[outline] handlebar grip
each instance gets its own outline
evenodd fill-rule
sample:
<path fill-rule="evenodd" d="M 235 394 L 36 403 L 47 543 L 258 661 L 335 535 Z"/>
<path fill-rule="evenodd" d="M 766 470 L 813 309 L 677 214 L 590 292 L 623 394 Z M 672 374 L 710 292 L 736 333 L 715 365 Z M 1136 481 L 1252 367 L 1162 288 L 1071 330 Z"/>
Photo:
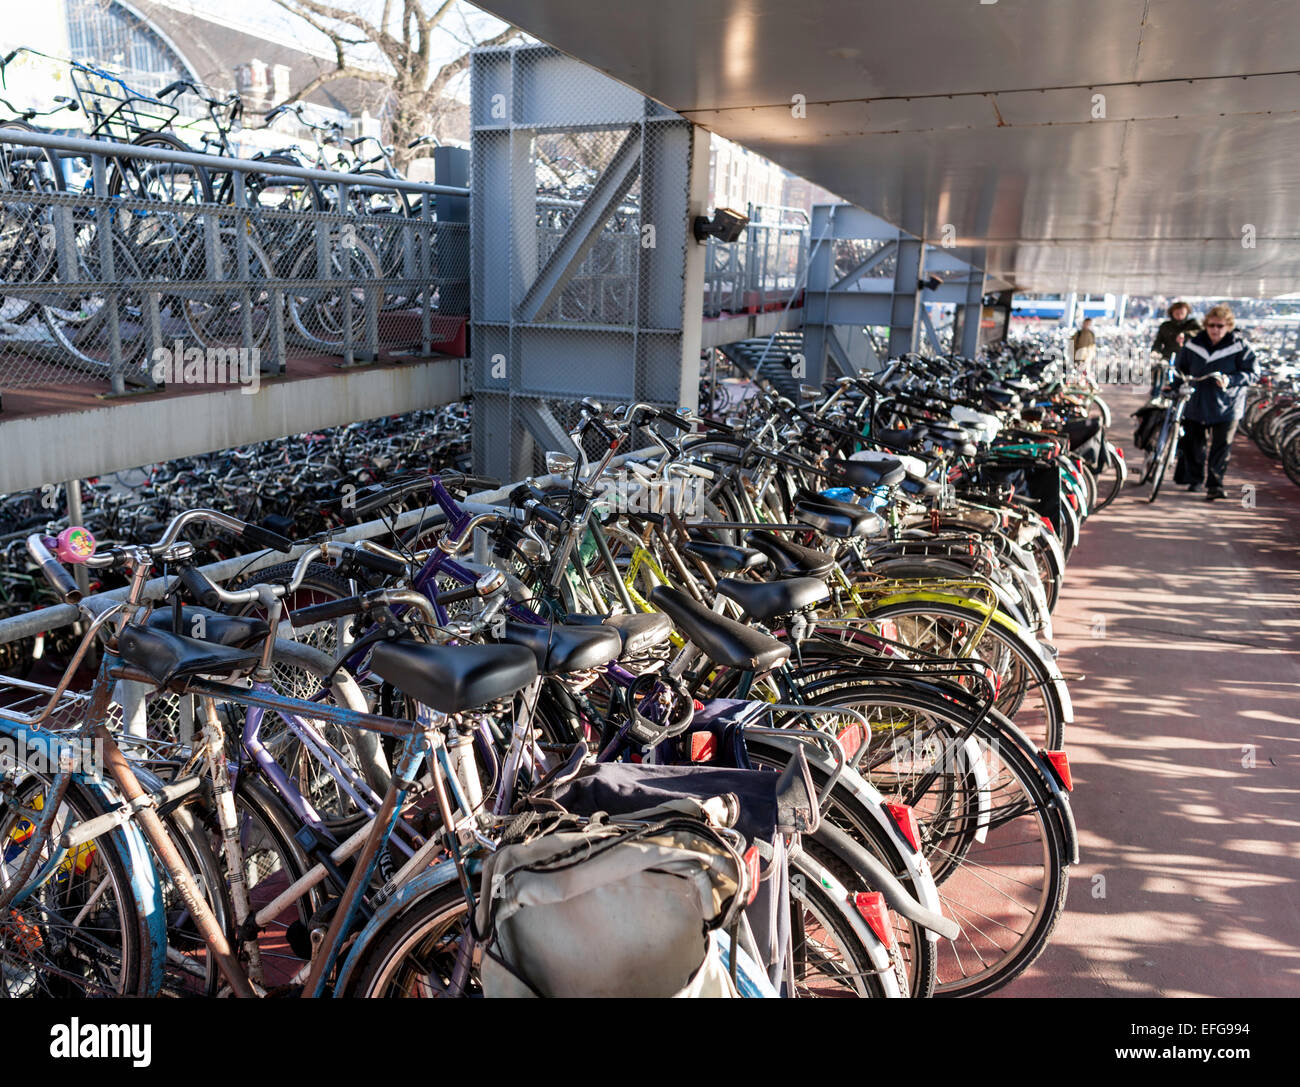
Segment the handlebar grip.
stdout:
<path fill-rule="evenodd" d="M 643 407 L 638 414 L 639 418 L 633 422 L 635 426 L 644 426 L 646 421 L 655 419 L 673 426 L 679 430 L 688 431 L 693 429 L 694 421 L 688 418 L 684 418 L 676 413 L 665 409 L 648 407 Z"/>
<path fill-rule="evenodd" d="M 179 570 L 179 578 L 194 599 L 202 606 L 215 609 L 220 606 L 221 602 L 216 586 L 199 569 L 192 567 L 187 567 Z"/>
<path fill-rule="evenodd" d="M 156 92 L 155 97 L 160 99 L 174 92 L 185 89 L 188 85 L 184 80 L 176 80 L 160 90 Z"/>
<path fill-rule="evenodd" d="M 407 571 L 407 566 L 404 562 L 371 552 L 360 548 L 354 547 L 349 549 L 348 560 L 376 572 L 396 577 L 402 577 Z"/>
<path fill-rule="evenodd" d="M 241 533 L 242 537 L 262 547 L 276 550 L 288 554 L 294 546 L 293 541 L 259 525 L 247 524 Z"/>
<path fill-rule="evenodd" d="M 439 591 L 435 600 L 441 607 L 465 601 L 479 598 L 480 595 L 476 586 L 468 586 L 463 588 L 444 592 Z"/>
<path fill-rule="evenodd" d="M 362 596 L 351 596 L 337 600 L 324 602 L 292 611 L 288 617 L 293 626 L 308 626 L 316 623 L 357 614 L 363 610 L 364 602 Z"/>
<path fill-rule="evenodd" d="M 547 496 L 544 492 L 528 483 L 522 483 L 511 492 L 510 499 L 512 505 L 524 510 L 531 515 L 561 529 L 565 523 L 565 518 L 546 504 Z"/>
<path fill-rule="evenodd" d="M 29 554 L 38 565 L 49 583 L 56 590 L 66 603 L 77 605 L 83 597 L 78 586 L 67 570 L 49 551 L 44 538 L 40 533 L 29 535 L 26 545 Z"/>

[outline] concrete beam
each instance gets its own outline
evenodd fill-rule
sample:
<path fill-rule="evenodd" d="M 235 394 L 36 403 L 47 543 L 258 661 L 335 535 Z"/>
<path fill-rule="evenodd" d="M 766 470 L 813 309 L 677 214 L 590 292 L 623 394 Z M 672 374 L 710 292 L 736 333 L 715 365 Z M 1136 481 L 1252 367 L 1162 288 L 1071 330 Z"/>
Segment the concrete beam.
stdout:
<path fill-rule="evenodd" d="M 701 349 L 711 349 L 753 338 L 769 336 L 774 332 L 793 330 L 803 327 L 804 319 L 802 307 L 768 311 L 755 314 L 728 315 L 721 318 L 703 320 L 701 332 Z"/>
<path fill-rule="evenodd" d="M 254 395 L 234 389 L 183 396 L 128 399 L 90 408 L 0 421 L 0 493 L 10 493 L 57 482 L 105 474 L 160 461 L 204 453 L 366 419 L 436 407 L 460 399 L 460 359 L 441 359 L 350 369 L 303 379 L 264 381 Z"/>

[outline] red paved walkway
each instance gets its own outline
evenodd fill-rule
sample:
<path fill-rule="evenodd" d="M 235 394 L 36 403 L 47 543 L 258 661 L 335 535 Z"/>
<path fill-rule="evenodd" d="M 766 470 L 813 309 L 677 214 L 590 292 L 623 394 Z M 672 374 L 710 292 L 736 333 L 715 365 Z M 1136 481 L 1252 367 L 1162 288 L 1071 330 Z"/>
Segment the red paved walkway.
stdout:
<path fill-rule="evenodd" d="M 1237 438 L 1227 482 L 1232 501 L 1211 503 L 1178 487 L 1148 506 L 1145 488 L 1130 488 L 1108 509 L 1089 520 L 1071 562 L 1055 622 L 1064 672 L 1085 672 L 1088 678 L 1071 683 L 1077 722 L 1066 735 L 1075 784 L 1072 800 L 1081 836 L 1081 864 L 1073 869 L 1067 910 L 1050 947 L 1031 971 L 1006 989 L 1006 995 L 1138 996 L 1300 996 L 1300 490 L 1245 437 Z M 1132 396 L 1114 396 L 1115 435 L 1130 450 Z M 1242 485 L 1253 486 L 1254 508 L 1243 506 Z"/>

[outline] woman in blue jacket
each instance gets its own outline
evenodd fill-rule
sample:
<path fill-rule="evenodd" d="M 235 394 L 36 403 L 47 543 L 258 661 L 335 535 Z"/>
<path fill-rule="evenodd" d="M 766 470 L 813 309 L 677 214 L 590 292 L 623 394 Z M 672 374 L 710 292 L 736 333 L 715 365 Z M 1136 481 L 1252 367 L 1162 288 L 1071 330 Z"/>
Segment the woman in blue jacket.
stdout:
<path fill-rule="evenodd" d="M 1248 344 L 1234 332 L 1235 318 L 1229 306 L 1221 304 L 1211 308 L 1203 317 L 1203 330 L 1183 345 L 1175 362 L 1175 370 L 1190 378 L 1214 374 L 1213 380 L 1197 382 L 1185 412 L 1181 470 L 1176 475 L 1178 482 L 1188 482 L 1190 491 L 1199 491 L 1204 480 L 1207 501 L 1227 497 L 1223 484 L 1237 425 L 1244 413 L 1246 389 L 1256 378 L 1256 357 Z M 1207 438 L 1209 442 L 1208 473 L 1206 459 Z"/>

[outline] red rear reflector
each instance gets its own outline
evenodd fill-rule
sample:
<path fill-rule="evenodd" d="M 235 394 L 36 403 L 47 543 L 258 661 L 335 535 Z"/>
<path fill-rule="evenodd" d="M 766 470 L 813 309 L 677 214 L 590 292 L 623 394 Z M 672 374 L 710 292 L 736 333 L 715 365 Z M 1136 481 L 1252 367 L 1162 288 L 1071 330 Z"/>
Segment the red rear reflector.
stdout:
<path fill-rule="evenodd" d="M 900 641 L 898 625 L 892 620 L 886 619 L 877 621 L 880 637 L 893 641 Z"/>
<path fill-rule="evenodd" d="M 694 699 L 693 702 L 694 711 L 699 712 L 703 711 L 705 707 L 703 703 L 697 699 Z"/>
<path fill-rule="evenodd" d="M 859 892 L 854 895 L 854 904 L 868 926 L 886 948 L 893 947 L 894 934 L 887 907 L 882 892 Z"/>
<path fill-rule="evenodd" d="M 1043 750 L 1043 755 L 1051 767 L 1060 785 L 1068 792 L 1072 792 L 1073 788 L 1071 772 L 1067 753 L 1062 750 Z"/>
<path fill-rule="evenodd" d="M 1040 519 L 1052 532 L 1055 536 L 1056 532 L 1055 527 L 1051 519 L 1043 515 Z"/>
<path fill-rule="evenodd" d="M 1067 497 L 1073 509 L 1077 511 L 1079 507 L 1078 498 L 1074 493 L 1068 493 Z"/>
<path fill-rule="evenodd" d="M 908 805 L 896 803 L 887 803 L 885 807 L 902 836 L 911 846 L 914 851 L 920 852 L 920 831 L 913 809 Z"/>
<path fill-rule="evenodd" d="M 712 762 L 716 754 L 716 738 L 712 732 L 704 731 L 699 731 L 691 734 L 690 741 L 690 761 L 695 762 Z"/>
<path fill-rule="evenodd" d="M 863 730 L 859 724 L 854 723 L 842 730 L 837 737 L 837 741 L 844 753 L 846 759 L 851 760 L 861 747 L 863 740 Z"/>
<path fill-rule="evenodd" d="M 749 876 L 749 892 L 746 905 L 752 904 L 758 893 L 760 882 L 759 855 L 756 846 L 752 846 L 744 853 L 743 857 Z"/>
<path fill-rule="evenodd" d="M 1121 460 L 1125 459 L 1125 455 L 1123 450 L 1119 447 L 1115 447 L 1115 451 L 1117 455 Z"/>

